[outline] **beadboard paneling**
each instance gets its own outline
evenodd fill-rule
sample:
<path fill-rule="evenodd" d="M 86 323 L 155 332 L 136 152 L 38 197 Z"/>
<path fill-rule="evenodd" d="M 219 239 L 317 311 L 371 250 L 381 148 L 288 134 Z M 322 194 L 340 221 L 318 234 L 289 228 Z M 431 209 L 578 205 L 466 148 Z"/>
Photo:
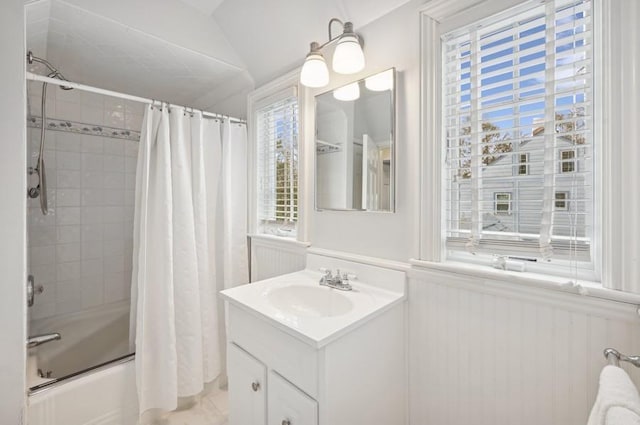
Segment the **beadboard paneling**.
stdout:
<path fill-rule="evenodd" d="M 605 347 L 610 346 L 628 354 L 640 354 L 640 320 L 633 305 L 541 290 L 540 297 L 503 289 L 497 290 L 485 281 L 444 272 L 425 272 L 411 270 L 409 284 L 410 370 L 410 416 L 412 425 L 507 425 L 585 425 L 596 394 L 600 370 L 606 363 L 602 353 Z M 625 365 L 636 383 L 640 385 L 640 373 Z"/>
<path fill-rule="evenodd" d="M 260 237 L 253 236 L 251 239 L 251 281 L 253 282 L 301 270 L 305 268 L 306 262 L 306 254 L 307 244 L 283 239 Z"/>

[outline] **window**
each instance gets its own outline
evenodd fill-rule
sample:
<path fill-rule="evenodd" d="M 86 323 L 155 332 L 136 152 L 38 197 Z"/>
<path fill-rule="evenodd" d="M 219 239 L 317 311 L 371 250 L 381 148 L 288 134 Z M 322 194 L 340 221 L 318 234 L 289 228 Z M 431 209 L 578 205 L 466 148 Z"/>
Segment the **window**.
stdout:
<path fill-rule="evenodd" d="M 573 150 L 560 150 L 560 173 L 571 173 L 576 171 L 576 166 L 575 157 L 576 152 Z"/>
<path fill-rule="evenodd" d="M 568 209 L 568 205 L 569 193 L 567 192 L 556 192 L 555 195 L 555 209 L 561 211 L 567 211 Z"/>
<path fill-rule="evenodd" d="M 506 193 L 494 193 L 494 212 L 497 214 L 511 214 L 511 193 Z"/>
<path fill-rule="evenodd" d="M 442 35 L 442 116 L 445 155 L 443 211 L 445 218 L 446 253 L 451 258 L 471 258 L 465 253 L 514 255 L 547 260 L 559 265 L 578 262 L 591 266 L 591 241 L 593 217 L 592 64 L 591 0 L 549 0 L 543 3 L 526 5 Z M 569 193 L 576 195 L 568 209 Z"/>
<path fill-rule="evenodd" d="M 256 139 L 257 143 L 258 193 L 258 213 L 259 231 L 266 233 L 293 236 L 298 218 L 298 105 L 296 97 L 288 97 L 257 109 L 257 124 Z"/>
<path fill-rule="evenodd" d="M 529 173 L 529 155 L 530 154 L 527 153 L 523 154 L 519 154 L 518 157 L 519 164 L 518 169 L 518 175 L 528 175 Z"/>

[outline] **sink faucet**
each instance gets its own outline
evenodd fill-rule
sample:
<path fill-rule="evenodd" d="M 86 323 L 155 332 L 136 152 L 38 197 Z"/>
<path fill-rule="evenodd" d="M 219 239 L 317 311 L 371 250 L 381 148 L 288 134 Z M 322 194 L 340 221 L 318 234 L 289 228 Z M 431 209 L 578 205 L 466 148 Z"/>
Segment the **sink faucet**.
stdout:
<path fill-rule="evenodd" d="M 331 270 L 321 269 L 324 274 L 321 278 L 319 282 L 320 285 L 344 291 L 351 291 L 352 287 L 349 281 L 349 274 L 345 273 L 341 275 L 339 269 L 337 269 L 336 273 L 333 277 Z"/>

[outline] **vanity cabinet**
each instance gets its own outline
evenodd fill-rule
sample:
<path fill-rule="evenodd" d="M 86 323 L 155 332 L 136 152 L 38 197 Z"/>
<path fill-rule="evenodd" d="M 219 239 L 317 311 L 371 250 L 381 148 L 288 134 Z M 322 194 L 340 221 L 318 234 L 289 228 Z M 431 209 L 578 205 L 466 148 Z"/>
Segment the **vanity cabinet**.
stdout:
<path fill-rule="evenodd" d="M 274 371 L 270 371 L 268 379 L 268 425 L 318 425 L 318 405 L 316 401 L 301 391 Z"/>
<path fill-rule="evenodd" d="M 229 344 L 228 349 L 228 375 L 234 377 L 229 382 L 229 408 L 233 413 L 235 423 L 250 425 L 265 425 L 265 420 L 267 408 L 266 401 L 266 393 L 267 371 L 266 366 L 234 344 Z"/>
<path fill-rule="evenodd" d="M 368 321 L 361 326 L 321 346 L 301 340 L 272 322 L 235 305 L 228 303 L 228 333 L 229 425 L 351 425 L 388 424 L 401 425 L 406 423 L 406 374 L 404 326 L 404 303 L 398 304 Z"/>
<path fill-rule="evenodd" d="M 231 423 L 246 425 L 317 425 L 318 413 L 318 407 L 317 402 L 272 370 L 267 374 L 267 367 L 257 359 L 236 345 L 231 343 L 228 348 L 229 402 L 230 417 Z"/>

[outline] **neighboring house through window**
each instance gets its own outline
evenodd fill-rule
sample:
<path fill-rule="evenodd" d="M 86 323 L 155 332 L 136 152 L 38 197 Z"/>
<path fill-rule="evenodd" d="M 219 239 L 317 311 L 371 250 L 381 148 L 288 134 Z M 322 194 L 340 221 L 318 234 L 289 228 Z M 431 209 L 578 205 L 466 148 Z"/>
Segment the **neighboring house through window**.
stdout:
<path fill-rule="evenodd" d="M 447 256 L 469 258 L 465 252 L 516 255 L 545 259 L 569 259 L 591 263 L 591 241 L 593 217 L 593 155 L 592 126 L 593 118 L 592 79 L 592 10 L 590 0 L 548 0 L 543 3 L 522 6 L 509 17 L 504 13 L 453 31 L 442 36 L 443 66 L 443 117 L 447 166 L 445 172 L 445 215 Z M 570 192 L 581 200 L 568 208 Z M 561 215 L 553 211 L 567 211 Z"/>

